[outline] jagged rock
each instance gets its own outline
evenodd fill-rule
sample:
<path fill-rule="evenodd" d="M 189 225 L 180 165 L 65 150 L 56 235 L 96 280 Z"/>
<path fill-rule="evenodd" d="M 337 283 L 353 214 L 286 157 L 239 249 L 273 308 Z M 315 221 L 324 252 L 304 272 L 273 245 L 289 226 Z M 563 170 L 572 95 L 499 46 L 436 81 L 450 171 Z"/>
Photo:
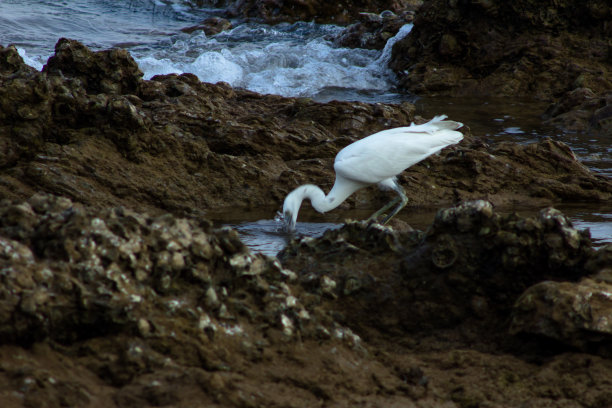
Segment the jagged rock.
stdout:
<path fill-rule="evenodd" d="M 23 74 L 33 73 L 35 69 L 24 64 L 22 59 L 17 50 L 15 46 L 9 46 L 5 48 L 0 45 L 0 74 L 5 75 L 14 75 L 18 74 L 25 75 Z"/>
<path fill-rule="evenodd" d="M 470 2 L 434 0 L 426 2 L 416 15 L 412 32 L 394 46 L 390 65 L 400 78 L 401 85 L 412 92 L 453 95 L 520 96 L 533 97 L 552 102 L 547 114 L 559 113 L 549 118 L 550 123 L 572 130 L 596 128 L 588 123 L 612 86 L 612 67 L 610 63 L 610 48 L 606 41 L 611 32 L 612 8 L 606 0 L 592 1 L 584 4 L 568 1 L 541 0 L 512 2 L 497 0 Z M 588 106 L 594 102 L 570 104 L 568 100 L 580 89 L 589 88 L 597 97 L 596 106 Z M 587 114 L 580 114 L 583 108 L 587 108 Z"/>
<path fill-rule="evenodd" d="M 511 329 L 511 333 L 529 333 L 549 337 L 587 351 L 593 351 L 607 356 L 611 356 L 609 348 L 612 338 L 612 286 L 610 282 L 598 281 L 588 278 L 577 283 L 571 282 L 542 282 L 527 289 L 516 302 L 513 312 Z"/>
<path fill-rule="evenodd" d="M 402 26 L 413 21 L 414 15 L 414 10 L 405 11 L 398 15 L 388 10 L 380 14 L 368 13 L 360 13 L 359 17 L 360 21 L 349 26 L 334 38 L 334 44 L 342 47 L 374 49 L 382 50 L 390 38 L 396 35 Z M 415 6 L 417 8 L 420 4 Z"/>
<path fill-rule="evenodd" d="M 102 93 L 111 95 L 120 94 L 135 94 L 142 79 L 143 74 L 127 50 L 117 48 L 105 51 L 93 52 L 78 41 L 60 38 L 55 47 L 55 53 L 43 68 L 43 72 L 47 72 L 52 75 L 66 76 L 80 81 L 88 94 L 97 94 Z"/>
<path fill-rule="evenodd" d="M 219 319 L 230 321 L 235 330 L 240 330 L 240 315 L 282 328 L 284 324 L 293 324 L 292 337 L 297 331 L 303 339 L 308 326 L 318 324 L 312 311 L 308 313 L 289 287 L 291 274 L 283 273 L 280 265 L 269 258 L 252 254 L 239 239 L 236 232 L 228 229 L 214 230 L 205 222 L 200 226 L 184 219 L 177 219 L 169 215 L 153 218 L 122 208 L 115 208 L 95 214 L 65 198 L 39 194 L 24 202 L 1 202 L 0 207 L 0 258 L 2 274 L 0 321 L 13 323 L 1 325 L 0 344 L 13 343 L 25 344 L 50 339 L 66 344 L 125 331 L 150 332 L 152 326 L 157 333 L 190 333 L 198 328 L 227 336 L 227 329 Z M 243 296 L 260 298 L 256 303 L 262 306 L 260 310 L 253 304 L 246 304 L 239 299 Z M 185 320 L 175 324 L 165 320 L 177 313 Z M 216 302 L 199 302 L 211 293 L 215 293 Z"/>
<path fill-rule="evenodd" d="M 300 267 L 298 275 L 274 259 L 251 253 L 231 228 L 214 229 L 207 221 L 197 222 L 168 215 L 150 216 L 120 207 L 98 210 L 55 195 L 37 194 L 26 201 L 0 201 L 0 399 L 11 406 L 99 406 L 119 407 L 202 404 L 235 407 L 253 406 L 270 407 L 286 403 L 298 407 L 316 406 L 322 397 L 329 405 L 445 405 L 482 403 L 519 405 L 530 400 L 553 405 L 560 400 L 554 392 L 564 380 L 571 385 L 570 401 L 585 404 L 608 399 L 611 360 L 561 349 L 558 355 L 543 347 L 536 348 L 537 360 L 530 363 L 531 354 L 511 355 L 504 346 L 510 340 L 492 341 L 506 324 L 507 305 L 522 286 L 546 277 L 575 278 L 586 261 L 589 270 L 600 270 L 609 255 L 593 255 L 586 235 L 575 230 L 560 213 L 549 209 L 533 219 L 498 215 L 487 202 L 468 203 L 441 211 L 428 233 L 416 231 L 398 233 L 375 224 L 351 223 L 316 240 L 303 240 L 290 246 L 287 262 Z M 494 374 L 482 378 L 483 370 Z"/>
<path fill-rule="evenodd" d="M 577 231 L 565 216 L 551 208 L 541 211 L 537 217 L 522 218 L 516 215 L 499 215 L 487 201 L 476 201 L 439 211 L 432 226 L 424 233 L 419 231 L 399 232 L 364 222 L 352 222 L 338 230 L 328 231 L 319 239 L 306 238 L 292 242 L 279 256 L 283 264 L 298 273 L 305 285 L 315 292 L 326 292 L 323 287 L 324 279 L 331 279 L 337 284 L 327 292 L 332 292 L 345 322 L 359 331 L 375 328 L 392 333 L 442 329 L 458 326 L 472 327 L 478 336 L 501 336 L 515 300 L 530 286 L 544 280 L 575 280 L 585 275 L 585 263 L 593 256 L 588 231 Z"/>
<path fill-rule="evenodd" d="M 228 6 L 228 14 L 233 17 L 254 18 L 270 24 L 282 22 L 313 21 L 321 23 L 348 24 L 355 21 L 362 12 L 380 13 L 385 10 L 397 12 L 407 9 L 412 9 L 422 0 L 352 0 L 341 2 L 323 2 L 315 0 L 276 0 L 272 1 L 264 0 L 235 0 L 226 2 Z"/>
<path fill-rule="evenodd" d="M 219 17 L 210 17 L 200 22 L 199 24 L 181 29 L 182 32 L 188 33 L 192 33 L 196 31 L 203 31 L 208 36 L 212 36 L 217 34 L 223 31 L 231 29 L 232 25 L 230 21 L 226 19 Z"/>
<path fill-rule="evenodd" d="M 414 106 L 408 103 L 393 105 L 346 102 L 317 103 L 305 98 L 286 98 L 232 89 L 227 84 L 203 84 L 192 74 L 159 76 L 144 82 L 134 61 L 123 51 L 92 52 L 77 42 L 60 39 L 57 52 L 43 72 L 34 72 L 26 67 L 14 51 L 0 54 L 10 73 L 0 74 L 0 171 L 5 182 L 0 185 L 0 196 L 25 199 L 40 190 L 66 196 L 88 205 L 103 207 L 121 204 L 136 210 L 201 216 L 207 210 L 221 208 L 277 207 L 292 188 L 307 181 L 329 187 L 333 181 L 332 162 L 338 151 L 355 140 L 382 129 L 426 120 L 414 116 Z M 406 186 L 411 205 L 439 205 L 460 200 L 485 198 L 497 204 L 549 204 L 553 202 L 581 200 L 598 201 L 611 199 L 612 181 L 593 174 L 577 161 L 566 145 L 546 140 L 534 145 L 522 146 L 513 144 L 485 145 L 467 134 L 464 142 L 411 168 L 400 176 L 400 182 Z M 348 200 L 345 206 L 379 207 L 388 196 L 372 188 L 362 190 Z"/>

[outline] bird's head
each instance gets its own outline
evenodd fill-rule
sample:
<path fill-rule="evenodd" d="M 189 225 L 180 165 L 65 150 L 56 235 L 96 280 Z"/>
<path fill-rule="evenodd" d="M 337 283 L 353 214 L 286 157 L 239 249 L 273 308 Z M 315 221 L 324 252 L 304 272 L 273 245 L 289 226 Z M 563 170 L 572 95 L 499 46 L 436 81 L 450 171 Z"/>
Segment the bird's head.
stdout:
<path fill-rule="evenodd" d="M 282 213 L 282 219 L 285 225 L 286 230 L 290 232 L 295 230 L 297 219 L 298 214 L 303 198 L 303 197 L 297 194 L 295 190 L 288 194 L 284 201 Z"/>
<path fill-rule="evenodd" d="M 323 213 L 325 210 L 321 208 L 321 204 L 324 199 L 325 195 L 319 187 L 310 184 L 306 184 L 298 187 L 288 194 L 284 201 L 282 213 L 279 218 L 284 222 L 286 230 L 291 232 L 295 230 L 299 210 L 304 199 L 308 198 L 311 202 L 316 210 Z"/>

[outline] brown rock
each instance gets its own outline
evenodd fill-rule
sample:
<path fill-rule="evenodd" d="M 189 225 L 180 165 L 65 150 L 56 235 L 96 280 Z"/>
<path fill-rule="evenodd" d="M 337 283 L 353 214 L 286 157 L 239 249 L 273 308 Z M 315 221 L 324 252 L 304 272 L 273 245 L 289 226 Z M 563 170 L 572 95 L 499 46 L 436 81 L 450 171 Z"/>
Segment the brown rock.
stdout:
<path fill-rule="evenodd" d="M 232 25 L 230 21 L 226 19 L 218 17 L 211 17 L 204 20 L 198 24 L 194 26 L 188 27 L 181 29 L 182 32 L 188 33 L 192 33 L 196 31 L 203 31 L 208 36 L 212 36 L 224 31 L 231 29 Z"/>
<path fill-rule="evenodd" d="M 43 72 L 17 69 L 18 74 L 0 75 L 0 140 L 3 183 L 0 192 L 4 197 L 25 198 L 40 190 L 67 196 L 78 202 L 101 207 L 119 204 L 136 209 L 156 212 L 167 211 L 189 215 L 200 215 L 207 210 L 225 207 L 243 208 L 267 206 L 272 214 L 292 188 L 308 181 L 328 187 L 333 182 L 332 161 L 338 151 L 353 141 L 382 129 L 405 125 L 414 119 L 414 106 L 410 104 L 392 105 L 345 102 L 316 103 L 306 98 L 286 98 L 233 89 L 224 84 L 203 84 L 192 74 L 160 76 L 145 82 L 133 60 L 123 53 L 106 51 L 94 53 L 75 42 L 61 40 L 58 44 L 59 56 L 53 57 Z M 612 190 L 611 180 L 593 174 L 578 162 L 567 146 L 548 140 L 527 147 L 508 143 L 490 147 L 467 135 L 466 141 L 400 174 L 400 180 L 407 188 L 411 205 L 429 206 L 469 199 L 487 199 L 497 204 L 550 204 L 554 201 L 609 201 Z M 347 206 L 380 207 L 388 196 L 372 188 L 361 191 L 348 201 Z"/>
<path fill-rule="evenodd" d="M 334 40 L 335 44 L 342 47 L 374 49 L 382 50 L 390 38 L 396 35 L 402 26 L 413 21 L 414 11 L 404 11 L 400 16 L 388 11 L 379 14 L 369 13 L 360 13 L 360 22 L 350 25 L 337 36 Z"/>
<path fill-rule="evenodd" d="M 517 301 L 513 311 L 511 332 L 515 333 L 524 332 L 549 337 L 585 350 L 593 350 L 611 356 L 607 347 L 612 339 L 612 284 L 587 278 L 577 283 L 569 282 L 543 282 L 529 288 Z"/>
<path fill-rule="evenodd" d="M 414 9 L 423 0 L 377 0 L 373 1 L 363 0 L 352 0 L 341 2 L 326 2 L 314 0 L 276 0 L 272 1 L 260 0 L 237 0 L 229 2 L 228 14 L 233 17 L 254 18 L 270 24 L 282 22 L 313 21 L 320 23 L 349 24 L 357 20 L 361 12 L 379 13 L 385 10 L 389 10 L 397 13 L 407 9 Z"/>
<path fill-rule="evenodd" d="M 554 104 L 549 110 L 550 123 L 572 130 L 586 130 L 596 107 L 585 105 L 575 98 L 579 89 L 589 88 L 599 99 L 612 88 L 612 67 L 610 63 L 610 50 L 605 40 L 609 37 L 612 18 L 609 2 L 602 0 L 589 2 L 588 6 L 573 2 L 544 0 L 512 2 L 494 0 L 467 2 L 432 0 L 425 3 L 418 11 L 411 34 L 395 45 L 390 65 L 400 78 L 401 86 L 412 92 L 430 94 L 503 97 L 508 96 L 523 96 L 545 100 Z M 580 114 L 586 107 L 587 115 Z"/>
<path fill-rule="evenodd" d="M 279 256 L 284 265 L 297 272 L 304 282 L 322 282 L 311 290 L 324 292 L 324 276 L 336 282 L 332 290 L 344 322 L 354 328 L 359 326 L 359 332 L 375 330 L 391 333 L 433 331 L 462 326 L 464 332 L 474 330 L 490 339 L 504 337 L 504 328 L 515 300 L 530 286 L 543 280 L 574 280 L 586 274 L 585 264 L 593 254 L 587 231 L 579 231 L 558 211 L 550 208 L 542 211 L 537 217 L 524 218 L 514 215 L 498 215 L 489 202 L 474 201 L 439 211 L 433 224 L 426 233 L 420 231 L 398 232 L 367 222 L 352 222 L 338 230 L 329 231 L 320 238 L 293 241 Z"/>

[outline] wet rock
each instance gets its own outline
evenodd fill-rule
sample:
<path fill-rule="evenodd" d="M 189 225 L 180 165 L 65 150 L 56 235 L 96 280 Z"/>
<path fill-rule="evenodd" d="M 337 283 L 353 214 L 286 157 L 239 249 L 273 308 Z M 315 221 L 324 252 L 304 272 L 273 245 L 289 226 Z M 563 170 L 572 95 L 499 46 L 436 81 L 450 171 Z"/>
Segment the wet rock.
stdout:
<path fill-rule="evenodd" d="M 35 71 L 32 67 L 25 65 L 15 46 L 11 46 L 5 47 L 0 46 L 0 73 L 3 75 L 8 75 L 6 74 L 14 75 L 18 73 L 24 74 L 31 73 Z"/>
<path fill-rule="evenodd" d="M 526 290 L 517 301 L 513 311 L 511 329 L 511 333 L 529 333 L 548 337 L 587 351 L 596 352 L 610 356 L 609 346 L 612 341 L 612 284 L 587 278 L 577 283 L 571 282 L 552 282 L 548 281 L 537 284 Z"/>
<path fill-rule="evenodd" d="M 230 21 L 226 19 L 219 17 L 210 17 L 200 22 L 199 24 L 181 29 L 182 32 L 188 33 L 192 33 L 196 31 L 202 31 L 208 36 L 212 36 L 224 31 L 231 29 L 232 25 Z"/>
<path fill-rule="evenodd" d="M 101 208 L 118 205 L 159 214 L 169 210 L 176 214 L 200 217 L 207 211 L 225 207 L 242 208 L 278 207 L 288 192 L 296 186 L 308 182 L 329 188 L 334 178 L 332 168 L 333 158 L 341 148 L 362 137 L 383 129 L 427 120 L 414 115 L 415 106 L 408 103 L 393 105 L 346 102 L 317 103 L 307 98 L 286 98 L 233 89 L 226 84 L 203 84 L 192 74 L 158 76 L 148 82 L 143 80 L 133 60 L 121 50 L 93 52 L 74 41 L 60 40 L 57 53 L 43 72 L 33 72 L 22 63 L 15 73 L 0 75 L 0 160 L 4 182 L 0 184 L 2 197 L 26 199 L 39 190 L 67 197 L 84 204 Z M 489 146 L 466 134 L 465 142 L 411 168 L 400 176 L 400 181 L 407 189 L 411 204 L 430 206 L 465 200 L 485 198 L 497 204 L 527 204 L 546 205 L 554 202 L 579 200 L 600 201 L 609 199 L 612 189 L 609 179 L 592 174 L 577 161 L 566 145 L 546 140 L 527 146 L 508 144 Z M 389 196 L 369 187 L 349 198 L 345 206 L 380 207 Z M 18 55 L 7 53 L 8 64 L 16 64 Z"/>
<path fill-rule="evenodd" d="M 612 283 L 612 245 L 607 245 L 602 248 L 600 248 L 587 264 L 586 267 L 589 272 L 595 280 Z"/>
<path fill-rule="evenodd" d="M 93 94 L 103 93 L 108 94 L 135 94 L 143 75 L 138 66 L 127 50 L 119 49 L 112 49 L 107 51 L 93 52 L 77 41 L 63 38 L 56 43 L 55 53 L 43 68 L 43 72 L 47 72 L 52 75 L 68 76 L 80 80 L 87 92 Z"/>
<path fill-rule="evenodd" d="M 544 210 L 536 217 L 525 218 L 514 215 L 501 215 L 495 212 L 491 204 L 485 201 L 476 201 L 439 211 L 432 226 L 424 233 L 419 231 L 401 232 L 366 222 L 352 222 L 340 229 L 326 232 L 321 238 L 293 241 L 279 256 L 283 264 L 297 272 L 310 290 L 316 293 L 332 293 L 346 324 L 354 328 L 369 331 L 374 327 L 392 333 L 443 329 L 460 325 L 479 331 L 479 336 L 489 337 L 487 332 L 496 327 L 491 336 L 506 323 L 515 300 L 531 285 L 544 280 L 575 280 L 585 275 L 585 264 L 593 255 L 587 230 L 577 231 L 565 216 L 551 208 Z M 325 284 L 326 279 L 337 283 L 332 286 Z"/>
<path fill-rule="evenodd" d="M 292 315 L 284 315 L 291 310 L 304 310 L 302 306 L 282 281 L 270 282 L 272 275 L 283 278 L 272 260 L 251 254 L 231 230 L 211 231 L 208 226 L 203 231 L 190 222 L 168 216 L 152 218 L 119 207 L 94 215 L 86 209 L 65 199 L 39 194 L 27 202 L 13 203 L 5 200 L 0 206 L 2 241 L 0 259 L 2 263 L 2 322 L 12 321 L 13 325 L 3 325 L 0 343 L 31 343 L 49 338 L 67 344 L 77 341 L 118 332 L 135 330 L 145 337 L 162 330 L 164 314 L 191 313 L 195 327 L 202 324 L 200 314 L 222 308 L 221 319 L 236 319 L 236 314 L 247 310 L 251 319 L 256 319 L 258 315 L 275 323 L 283 314 L 283 328 Z M 259 312 L 233 296 L 234 291 L 245 291 L 250 286 L 256 288 L 257 296 L 273 297 L 282 303 Z M 205 264 L 213 275 L 203 286 L 193 286 L 191 268 L 202 269 Z M 201 252 L 190 250 L 194 243 L 201 248 L 203 240 L 217 252 L 200 257 Z M 260 280 L 267 281 L 266 291 L 262 293 Z M 242 286 L 233 278 L 234 274 L 248 286 Z M 190 295 L 185 290 L 189 287 L 196 291 Z M 242 261 L 238 263 L 233 261 L 240 254 Z M 302 330 L 306 327 L 305 322 L 299 325 Z"/>
<path fill-rule="evenodd" d="M 612 18 L 608 2 L 602 0 L 590 2 L 588 7 L 571 2 L 542 0 L 514 3 L 494 0 L 488 1 L 466 2 L 434 0 L 426 2 L 417 14 L 411 34 L 395 45 L 390 66 L 399 76 L 401 85 L 411 92 L 432 94 L 474 96 L 525 96 L 538 98 L 552 103 L 547 113 L 550 123 L 572 130 L 582 130 L 587 128 L 595 110 L 601 107 L 601 100 L 612 86 L 612 71 L 609 58 L 610 50 L 605 40 L 609 36 Z M 578 97 L 586 87 L 597 96 L 599 106 L 593 106 L 594 100 L 582 102 Z"/>
<path fill-rule="evenodd" d="M 536 363 L 529 362 L 530 354 L 512 356 L 492 334 L 504 332 L 511 298 L 531 282 L 546 278 L 573 279 L 581 275 L 583 264 L 590 271 L 605 269 L 610 250 L 593 255 L 586 234 L 575 230 L 564 216 L 551 208 L 536 217 L 500 216 L 487 201 L 472 202 L 440 211 L 429 232 L 411 231 L 397 232 L 377 224 L 351 223 L 318 239 L 303 239 L 288 246 L 284 262 L 251 253 L 230 228 L 214 229 L 207 221 L 193 221 L 169 215 L 151 216 L 120 207 L 97 209 L 60 197 L 40 193 L 25 201 L 0 201 L 0 379 L 3 401 L 18 406 L 85 406 L 101 403 L 110 407 L 208 404 L 233 407 L 289 405 L 303 407 L 316 405 L 321 398 L 334 406 L 364 401 L 379 405 L 449 405 L 460 401 L 515 405 L 534 400 L 553 405 L 559 396 L 549 394 L 565 382 L 571 384 L 572 402 L 608 401 L 611 360 L 565 350 L 548 358 L 550 350 L 538 347 Z M 482 369 L 495 374 L 482 379 Z M 298 274 L 286 268 L 293 264 Z"/>
<path fill-rule="evenodd" d="M 374 49 L 382 50 L 390 38 L 396 35 L 399 30 L 404 24 L 411 23 L 414 17 L 414 10 L 405 10 L 399 15 L 387 10 L 381 14 L 367 13 L 360 13 L 359 17 L 360 21 L 349 26 L 334 39 L 334 44 L 342 47 Z M 415 4 L 416 9 L 420 4 Z"/>
<path fill-rule="evenodd" d="M 239 0 L 235 1 L 228 1 L 228 14 L 233 17 L 253 18 L 264 21 L 269 24 L 283 22 L 310 21 L 321 23 L 348 24 L 358 19 L 359 14 L 364 12 L 377 13 L 387 10 L 394 12 L 400 12 L 406 9 L 414 9 L 416 4 L 422 2 L 411 0 L 382 0 L 372 1 L 352 0 L 341 3 L 334 3 L 314 1 L 290 0 L 263 1 L 258 0 Z"/>

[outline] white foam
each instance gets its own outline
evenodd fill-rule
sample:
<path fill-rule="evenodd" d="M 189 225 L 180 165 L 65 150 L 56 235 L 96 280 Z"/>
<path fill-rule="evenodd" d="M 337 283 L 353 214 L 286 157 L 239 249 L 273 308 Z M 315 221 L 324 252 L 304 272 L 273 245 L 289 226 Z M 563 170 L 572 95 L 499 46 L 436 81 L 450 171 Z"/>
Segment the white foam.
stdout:
<path fill-rule="evenodd" d="M 194 62 L 186 67 L 187 69 L 191 68 L 190 71 L 197 75 L 201 81 L 215 83 L 221 81 L 227 82 L 232 85 L 238 85 L 244 76 L 243 68 L 238 64 L 232 61 L 233 55 L 227 50 L 222 50 L 221 52 L 215 51 L 201 54 Z"/>
<path fill-rule="evenodd" d="M 394 86 L 395 77 L 387 66 L 390 57 L 392 45 L 410 32 L 412 25 L 407 23 L 389 42 L 383 51 L 334 47 L 325 37 L 330 28 L 319 35 L 297 41 L 291 30 L 282 31 L 273 27 L 262 30 L 261 26 L 251 27 L 240 26 L 215 38 L 208 38 L 201 33 L 187 38 L 178 39 L 171 45 L 172 55 L 158 60 L 151 55 L 137 60 L 147 79 L 157 74 L 191 72 L 204 82 L 224 81 L 235 87 L 241 87 L 261 93 L 278 94 L 286 96 L 313 96 L 325 89 L 336 88 L 383 91 L 390 89 Z M 186 57 L 201 49 L 195 59 Z M 232 44 L 232 38 L 240 39 Z M 244 41 L 245 37 L 252 41 Z"/>
<path fill-rule="evenodd" d="M 145 74 L 145 78 L 149 79 L 156 75 L 163 75 L 172 73 L 181 74 L 184 72 L 174 62 L 167 58 L 157 59 L 151 56 L 149 56 L 136 60 L 140 68 Z"/>
<path fill-rule="evenodd" d="M 44 65 L 44 62 L 42 62 L 42 57 L 34 57 L 32 58 L 28 56 L 26 50 L 20 48 L 16 48 L 19 54 L 22 58 L 26 64 L 34 68 L 39 71 L 41 71 Z"/>
<path fill-rule="evenodd" d="M 409 23 L 402 26 L 396 35 L 388 40 L 380 56 L 376 61 L 377 64 L 387 66 L 391 58 L 392 50 L 393 46 L 400 40 L 406 37 L 411 31 L 413 27 L 413 23 Z"/>

